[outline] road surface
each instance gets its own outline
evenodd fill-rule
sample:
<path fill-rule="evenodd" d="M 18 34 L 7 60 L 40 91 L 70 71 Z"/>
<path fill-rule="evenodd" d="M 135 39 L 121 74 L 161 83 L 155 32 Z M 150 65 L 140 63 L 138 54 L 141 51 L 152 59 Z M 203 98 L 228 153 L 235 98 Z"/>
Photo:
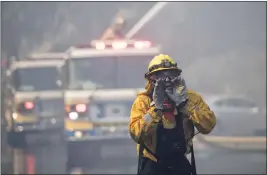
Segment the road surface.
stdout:
<path fill-rule="evenodd" d="M 196 159 L 196 163 L 198 174 L 266 174 L 266 152 L 239 152 L 223 151 L 219 150 L 219 152 L 207 150 L 208 151 L 196 152 L 195 155 Z M 82 162 L 82 167 L 79 167 L 78 161 L 72 168 L 81 168 L 84 173 L 99 174 L 112 173 L 129 174 L 136 173 L 137 169 L 137 158 L 135 149 L 135 145 L 129 145 L 133 142 L 126 142 L 122 145 L 125 147 L 122 151 L 122 148 L 116 146 L 110 149 L 106 148 L 105 153 L 105 158 L 103 152 L 101 154 L 102 156 L 98 156 L 96 154 L 93 156 L 87 156 L 83 155 L 79 161 Z M 76 155 L 83 150 L 82 147 L 79 147 L 79 151 L 75 151 Z M 98 162 L 98 164 L 91 164 L 91 167 L 89 169 L 89 162 Z M 101 166 L 101 161 L 105 161 Z M 97 153 L 97 150 L 95 149 L 94 153 Z M 87 150 L 90 147 L 86 146 Z M 111 154 L 106 154 L 108 151 Z M 102 157 L 102 160 L 98 160 L 101 158 Z M 111 157 L 114 156 L 114 159 Z M 123 152 L 119 154 L 119 152 Z"/>

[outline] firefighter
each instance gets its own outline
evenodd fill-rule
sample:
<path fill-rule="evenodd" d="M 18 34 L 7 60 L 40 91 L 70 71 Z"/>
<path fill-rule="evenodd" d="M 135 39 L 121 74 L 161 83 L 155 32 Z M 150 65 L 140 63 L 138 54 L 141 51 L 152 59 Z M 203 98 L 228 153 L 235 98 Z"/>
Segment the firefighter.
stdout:
<path fill-rule="evenodd" d="M 131 137 L 137 144 L 137 149 L 139 153 L 138 174 L 142 174 L 161 175 L 165 174 L 174 175 L 183 175 L 196 174 L 194 159 L 194 157 L 191 157 L 191 165 L 186 157 L 189 152 L 193 156 L 193 151 L 192 138 L 195 136 L 194 125 L 201 134 L 209 134 L 216 125 L 216 119 L 214 113 L 210 110 L 208 105 L 204 102 L 201 96 L 192 90 L 187 89 L 185 81 L 181 75 L 182 70 L 177 65 L 173 59 L 167 55 L 161 54 L 154 57 L 148 65 L 148 71 L 145 75 L 147 82 L 145 91 L 138 94 L 132 106 L 130 117 L 129 130 Z"/>
<path fill-rule="evenodd" d="M 125 20 L 121 15 L 117 15 L 117 16 L 111 26 L 107 29 L 106 30 L 103 34 L 100 39 L 102 40 L 106 40 L 119 39 L 124 38 L 123 30 L 125 27 Z"/>

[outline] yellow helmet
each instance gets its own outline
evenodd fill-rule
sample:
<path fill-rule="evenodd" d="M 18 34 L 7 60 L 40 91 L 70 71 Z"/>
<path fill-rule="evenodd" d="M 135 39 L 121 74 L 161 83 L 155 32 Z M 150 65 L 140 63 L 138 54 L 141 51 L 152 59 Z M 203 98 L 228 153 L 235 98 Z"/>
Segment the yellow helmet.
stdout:
<path fill-rule="evenodd" d="M 176 70 L 180 72 L 182 72 L 182 70 L 177 67 L 177 63 L 168 55 L 162 54 L 158 54 L 160 55 L 156 55 L 151 61 L 148 66 L 148 72 L 144 75 L 146 76 L 150 75 L 152 73 L 163 70 Z"/>

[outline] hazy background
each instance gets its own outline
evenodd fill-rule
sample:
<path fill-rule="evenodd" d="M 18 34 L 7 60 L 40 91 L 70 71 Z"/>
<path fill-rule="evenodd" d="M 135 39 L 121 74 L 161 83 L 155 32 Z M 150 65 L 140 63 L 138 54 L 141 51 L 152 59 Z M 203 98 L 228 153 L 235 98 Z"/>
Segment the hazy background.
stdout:
<path fill-rule="evenodd" d="M 266 2 L 170 2 L 152 21 L 147 24 L 137 33 L 136 37 L 149 39 L 163 46 L 163 51 L 171 55 L 176 59 L 183 70 L 188 84 L 192 88 L 198 91 L 213 93 L 223 93 L 223 92 L 247 94 L 265 106 L 266 86 Z M 2 28 L 2 57 L 16 56 L 21 58 L 26 54 L 33 51 L 65 51 L 71 44 L 88 42 L 92 39 L 98 38 L 104 30 L 108 27 L 116 13 L 120 11 L 127 17 L 127 27 L 126 31 L 132 27 L 155 2 L 2 2 L 1 10 L 2 14 L 1 24 Z"/>

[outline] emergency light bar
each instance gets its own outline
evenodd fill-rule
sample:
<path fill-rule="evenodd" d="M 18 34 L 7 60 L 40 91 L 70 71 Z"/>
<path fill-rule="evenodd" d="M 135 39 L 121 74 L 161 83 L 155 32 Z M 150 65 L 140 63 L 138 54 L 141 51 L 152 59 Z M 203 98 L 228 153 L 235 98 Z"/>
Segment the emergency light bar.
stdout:
<path fill-rule="evenodd" d="M 108 56 L 106 57 L 119 56 L 143 56 L 148 55 L 153 56 L 159 54 L 161 49 L 159 48 L 161 47 L 152 47 L 145 49 L 143 49 L 129 48 L 128 47 L 124 49 L 111 49 L 109 48 L 101 50 L 89 48 L 70 48 L 68 51 L 70 60 L 71 59 L 80 58 L 97 57 L 101 57 Z"/>
<path fill-rule="evenodd" d="M 132 48 L 139 49 L 143 49 L 150 48 L 152 44 L 151 43 L 150 41 L 144 41 L 126 40 L 108 40 L 104 41 L 98 40 L 94 40 L 90 43 L 92 44 L 79 45 L 74 48 L 80 49 L 78 48 L 94 48 L 98 50 L 103 50 L 107 48 L 110 48 L 116 50 L 121 49 Z"/>

